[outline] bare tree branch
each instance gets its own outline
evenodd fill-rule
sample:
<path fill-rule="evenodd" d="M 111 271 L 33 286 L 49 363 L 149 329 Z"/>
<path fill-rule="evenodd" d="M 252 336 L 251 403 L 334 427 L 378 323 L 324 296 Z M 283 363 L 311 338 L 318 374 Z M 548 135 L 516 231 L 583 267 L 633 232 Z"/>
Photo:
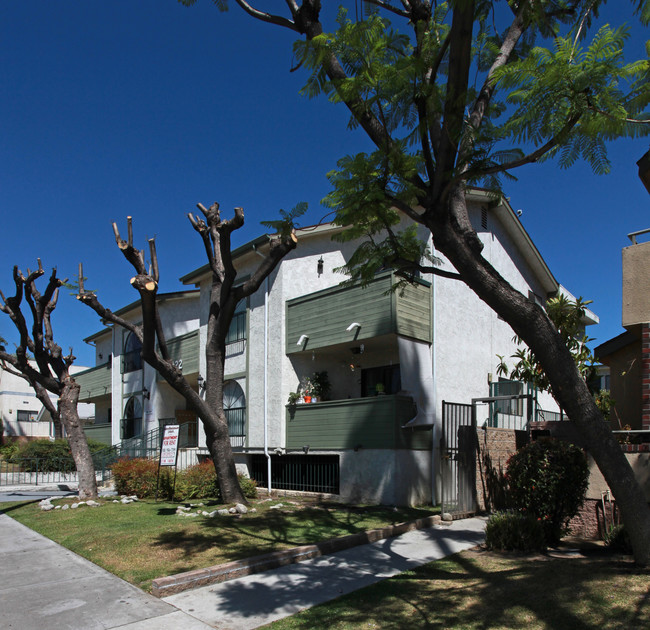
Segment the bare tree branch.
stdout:
<path fill-rule="evenodd" d="M 294 31 L 299 32 L 294 22 L 286 18 L 261 11 L 254 8 L 247 2 L 244 0 L 235 0 L 240 7 L 249 15 L 259 20 L 287 28 Z M 299 9 L 292 2 L 289 6 L 294 5 L 296 11 Z"/>

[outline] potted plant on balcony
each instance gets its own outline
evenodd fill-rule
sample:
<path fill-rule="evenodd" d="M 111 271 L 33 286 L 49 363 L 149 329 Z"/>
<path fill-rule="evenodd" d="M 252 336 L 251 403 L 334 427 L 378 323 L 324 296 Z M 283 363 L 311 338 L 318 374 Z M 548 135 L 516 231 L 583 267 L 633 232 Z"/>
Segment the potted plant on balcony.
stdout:
<path fill-rule="evenodd" d="M 314 388 L 312 381 L 309 377 L 302 377 L 299 390 L 302 394 L 302 397 L 305 403 L 312 403 L 312 396 Z"/>
<path fill-rule="evenodd" d="M 323 371 L 319 372 L 315 372 L 309 380 L 312 386 L 312 396 L 316 398 L 319 401 L 327 400 L 329 397 L 331 386 L 329 380 L 327 371 Z"/>

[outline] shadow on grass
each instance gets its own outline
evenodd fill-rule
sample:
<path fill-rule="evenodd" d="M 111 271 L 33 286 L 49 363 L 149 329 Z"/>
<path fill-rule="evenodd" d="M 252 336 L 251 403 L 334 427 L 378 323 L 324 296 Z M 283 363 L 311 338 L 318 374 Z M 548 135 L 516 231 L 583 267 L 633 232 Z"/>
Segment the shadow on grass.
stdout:
<path fill-rule="evenodd" d="M 496 628 L 541 628 L 587 630 L 650 627 L 650 590 L 648 586 L 649 571 L 635 568 L 628 562 L 600 556 L 593 559 L 577 558 L 521 557 L 466 553 L 420 567 L 314 608 L 278 624 L 277 628 L 288 627 L 302 629 L 318 627 L 349 628 L 372 625 L 383 628 L 461 628 L 473 629 Z"/>
<path fill-rule="evenodd" d="M 159 535 L 153 544 L 168 549 L 182 549 L 186 556 L 191 557 L 217 547 L 224 551 L 224 561 L 240 559 L 274 550 L 321 542 L 328 539 L 361 532 L 373 527 L 367 525 L 369 517 L 388 525 L 432 515 L 431 510 L 401 509 L 394 511 L 389 508 L 377 506 L 361 507 L 348 507 L 335 503 L 320 503 L 314 506 L 286 512 L 271 510 L 255 517 L 219 516 L 202 521 L 200 532 L 166 532 Z"/>

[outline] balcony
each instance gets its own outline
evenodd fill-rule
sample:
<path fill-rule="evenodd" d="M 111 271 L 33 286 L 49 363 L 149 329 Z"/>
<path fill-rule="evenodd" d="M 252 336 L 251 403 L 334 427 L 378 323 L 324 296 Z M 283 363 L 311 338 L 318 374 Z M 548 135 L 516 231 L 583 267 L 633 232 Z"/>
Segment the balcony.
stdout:
<path fill-rule="evenodd" d="M 306 350 L 313 350 L 341 344 L 357 342 L 393 333 L 430 343 L 432 338 L 431 314 L 432 302 L 431 284 L 421 280 L 398 291 L 390 291 L 396 279 L 392 272 L 381 273 L 366 286 L 334 287 L 289 300 L 286 306 L 286 353 L 290 355 Z M 351 328 L 352 322 L 360 325 Z"/>
<path fill-rule="evenodd" d="M 94 402 L 104 397 L 110 397 L 112 389 L 112 372 L 111 368 L 112 364 L 109 360 L 109 362 L 72 375 L 81 388 L 79 402 Z"/>
<path fill-rule="evenodd" d="M 189 333 L 173 338 L 167 342 L 167 346 L 171 360 L 183 373 L 186 377 L 192 374 L 198 374 L 199 370 L 199 331 L 196 330 Z M 164 380 L 162 376 L 158 375 L 156 380 L 160 381 Z"/>
<path fill-rule="evenodd" d="M 308 445 L 311 450 L 371 449 L 406 449 L 431 450 L 431 432 L 402 429 L 403 425 L 415 415 L 415 406 L 411 397 L 400 395 L 382 395 L 373 397 L 328 401 L 287 406 L 286 439 L 286 449 L 291 450 L 298 450 Z"/>

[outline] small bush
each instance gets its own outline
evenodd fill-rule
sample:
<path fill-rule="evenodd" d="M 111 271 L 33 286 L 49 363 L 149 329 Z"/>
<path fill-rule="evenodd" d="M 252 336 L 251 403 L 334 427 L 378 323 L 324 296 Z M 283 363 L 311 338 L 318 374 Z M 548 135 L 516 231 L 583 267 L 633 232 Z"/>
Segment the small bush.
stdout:
<path fill-rule="evenodd" d="M 53 472 L 74 470 L 75 466 L 69 444 L 67 439 L 58 439 L 51 442 L 48 438 L 28 441 L 19 445 L 17 450 L 13 450 L 7 461 L 21 465 L 22 469 L 26 471 Z M 92 454 L 105 449 L 107 445 L 94 440 L 88 440 L 88 445 Z"/>
<path fill-rule="evenodd" d="M 158 492 L 159 498 L 170 500 L 183 501 L 211 498 L 222 501 L 212 460 L 201 463 L 177 472 L 174 486 L 174 472 L 167 467 L 161 468 Z M 111 466 L 115 482 L 115 488 L 118 494 L 136 495 L 140 498 L 151 498 L 155 496 L 156 488 L 156 479 L 158 472 L 158 460 L 137 458 L 131 459 L 123 458 Z M 242 475 L 237 475 L 245 498 L 256 498 L 257 492 L 255 481 Z"/>
<path fill-rule="evenodd" d="M 541 521 L 529 514 L 515 511 L 496 512 L 489 518 L 486 528 L 486 545 L 489 550 L 530 552 L 535 551 L 544 551 L 546 547 L 544 529 Z"/>
<path fill-rule="evenodd" d="M 141 498 L 154 497 L 156 492 L 158 469 L 158 462 L 152 459 L 136 458 L 122 458 L 111 466 L 117 493 L 127 495 L 135 495 Z M 168 469 L 161 468 L 161 489 L 158 493 L 164 496 L 171 488 Z"/>
<path fill-rule="evenodd" d="M 589 472 L 586 458 L 582 450 L 573 445 L 555 439 L 544 439 L 532 442 L 513 455 L 508 462 L 506 476 L 511 507 L 531 515 L 542 522 L 547 543 L 554 544 L 562 537 L 570 519 L 575 516 L 583 502 L 588 483 Z"/>
<path fill-rule="evenodd" d="M 632 545 L 628 533 L 623 524 L 613 526 L 607 533 L 604 539 L 606 545 L 617 551 L 627 554 L 633 553 Z"/>
<path fill-rule="evenodd" d="M 217 479 L 213 463 L 209 460 L 196 465 L 191 466 L 177 474 L 174 498 L 179 501 L 186 501 L 191 499 L 218 498 L 219 494 Z"/>

